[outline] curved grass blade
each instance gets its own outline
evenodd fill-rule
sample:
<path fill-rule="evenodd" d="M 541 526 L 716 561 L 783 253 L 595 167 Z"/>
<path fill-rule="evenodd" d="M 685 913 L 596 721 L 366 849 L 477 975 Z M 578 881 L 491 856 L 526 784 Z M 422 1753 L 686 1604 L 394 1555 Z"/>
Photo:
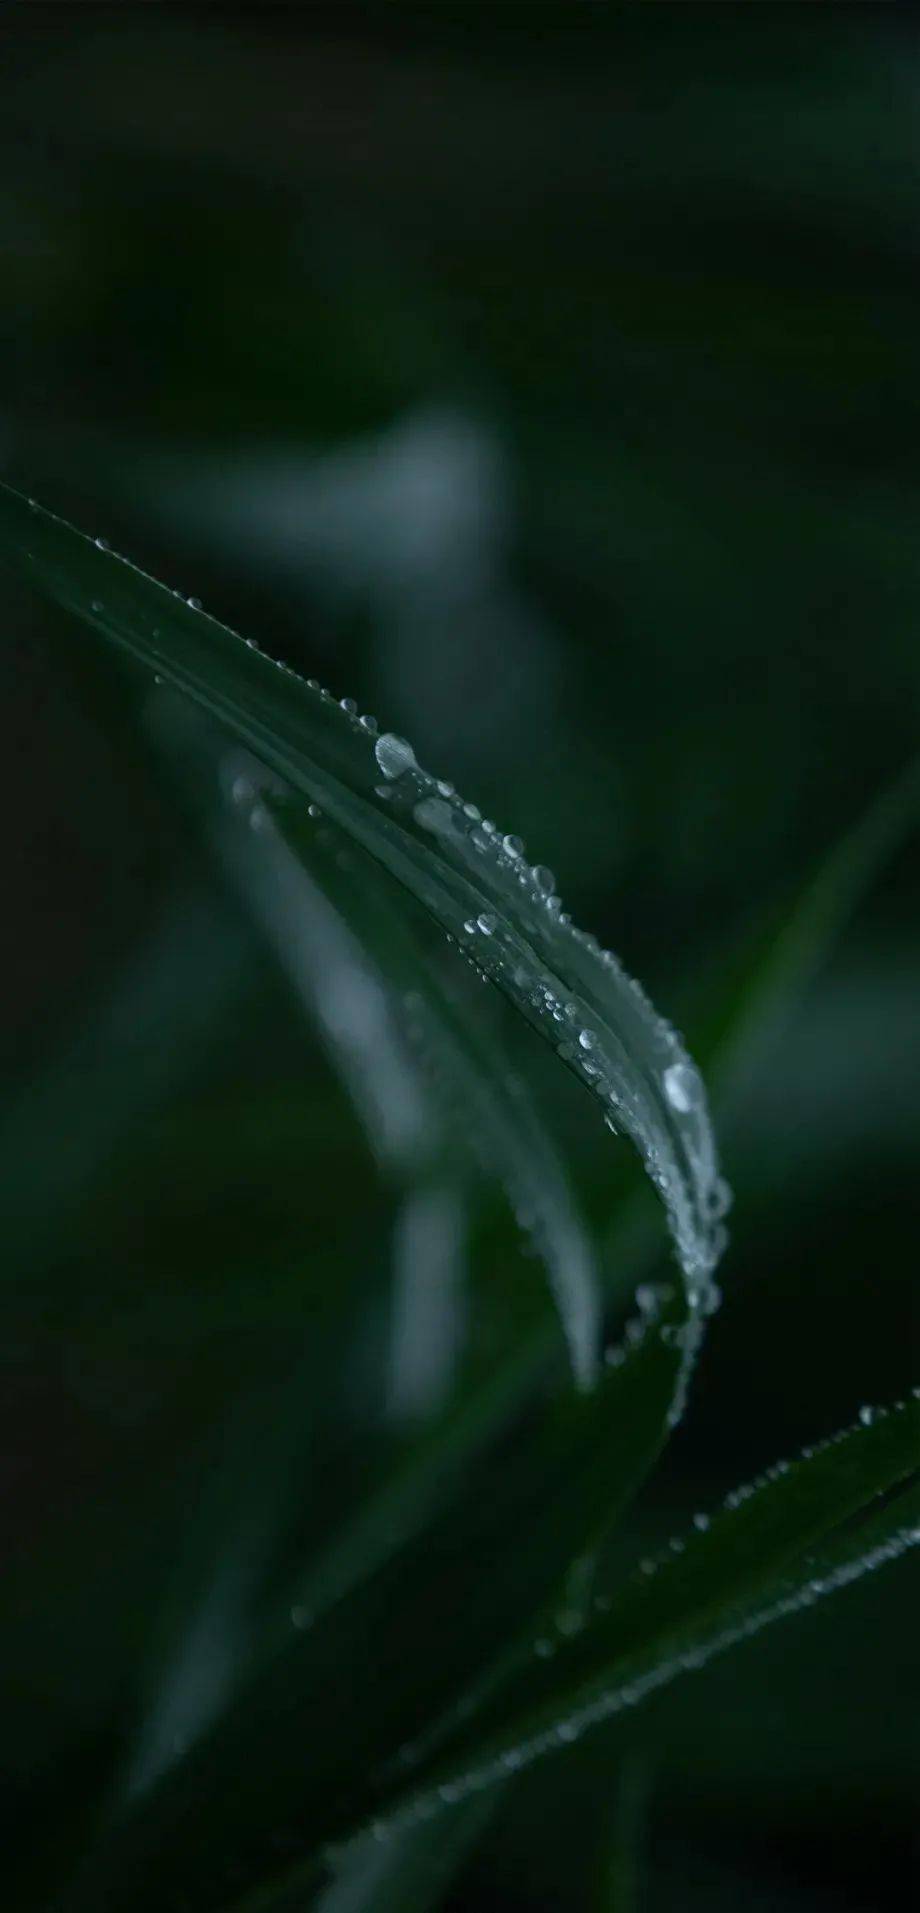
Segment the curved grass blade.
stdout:
<path fill-rule="evenodd" d="M 480 1174 L 503 1185 L 515 1218 L 544 1263 L 564 1333 L 575 1381 L 587 1389 L 597 1380 L 599 1321 L 599 1280 L 589 1229 L 578 1209 L 565 1167 L 530 1093 L 520 1081 L 494 1032 L 482 1037 L 446 976 L 435 975 L 405 916 L 397 913 L 373 865 L 342 841 L 341 833 L 319 819 L 308 836 L 301 819 L 282 801 L 271 806 L 283 836 L 317 874 L 324 891 L 355 930 L 364 946 L 376 948 L 389 984 L 406 1011 L 411 1039 L 442 1102 L 442 1115 L 449 1128 L 453 1161 L 470 1156 Z"/>
<path fill-rule="evenodd" d="M 640 1703 L 682 1673 L 703 1667 L 713 1656 L 896 1558 L 920 1542 L 920 1480 L 873 1512 L 872 1503 L 920 1472 L 920 1393 L 888 1410 L 862 1410 L 859 1423 L 791 1462 L 776 1464 L 761 1481 L 734 1491 L 712 1519 L 703 1516 L 676 1549 L 632 1577 L 587 1630 L 561 1646 L 550 1663 L 520 1665 L 436 1762 L 423 1790 L 388 1821 L 395 1831 L 436 1814 L 445 1799 L 462 1801 L 539 1758 L 574 1743 L 585 1731 Z"/>
<path fill-rule="evenodd" d="M 576 1271 L 590 1262 L 587 1236 L 575 1214 L 564 1171 L 522 1090 L 512 1105 L 507 1078 L 477 1056 L 458 1014 L 418 950 L 371 863 L 360 868 L 339 831 L 311 818 L 311 867 L 322 883 L 318 886 L 277 827 L 260 768 L 253 760 L 221 754 L 207 783 L 206 818 L 222 860 L 265 930 L 296 992 L 326 1027 L 333 1056 L 349 1085 L 373 1151 L 406 1188 L 397 1229 L 397 1248 L 410 1224 L 453 1221 L 460 1201 L 462 1154 L 453 1142 L 417 1048 L 422 1033 L 467 1120 L 454 1124 L 457 1141 L 472 1133 L 487 1148 L 490 1164 L 545 1223 L 551 1249 L 568 1250 Z M 248 1656 L 223 1649 L 219 1667 L 214 1644 L 231 1640 L 234 1615 L 251 1587 L 266 1546 L 264 1498 L 258 1551 L 247 1546 L 242 1579 L 237 1541 L 225 1533 L 216 1563 L 210 1559 L 165 1663 L 161 1660 L 130 1778 L 130 1791 L 143 1789 L 204 1729 L 243 1672 Z M 434 1377 L 430 1357 L 445 1341 L 431 1310 L 454 1299 L 442 1296 L 438 1253 L 424 1253 L 431 1231 L 414 1226 L 403 1244 L 416 1308 L 401 1337 L 395 1324 L 393 1394 L 398 1409 L 411 1383 L 411 1405 L 433 1409 L 432 1383 L 446 1383 L 453 1365 L 451 1345 Z M 349 1585 L 349 1571 L 364 1575 L 406 1535 L 391 1494 L 385 1494 L 386 1521 L 374 1524 L 375 1496 L 312 1563 L 284 1608 L 284 1632 L 289 1631 L 291 1611 L 313 1617 Z M 568 1320 L 576 1375 L 584 1384 L 595 1379 L 590 1363 L 597 1336 L 593 1293 L 571 1297 Z M 174 722 L 161 705 L 156 729 L 174 748 L 178 738 L 193 746 L 185 777 L 198 783 L 201 763 L 215 756 L 210 726 Z M 426 1371 L 405 1372 L 421 1338 Z M 411 1017 L 403 1008 L 410 983 Z M 399 1259 L 394 1278 L 401 1298 Z"/>
<path fill-rule="evenodd" d="M 375 737 L 375 722 L 270 660 L 186 601 L 9 488 L 0 486 L 0 548 L 48 595 L 93 625 L 106 639 L 182 690 L 326 814 L 412 894 L 557 1050 L 567 1065 L 597 1097 L 611 1126 L 631 1137 L 663 1201 L 694 1314 L 701 1321 L 724 1236 L 719 1218 L 725 1204 L 702 1081 L 678 1038 L 611 954 L 573 926 L 561 907 L 549 871 L 526 863 L 521 846 L 418 766 L 410 746 L 391 735 Z"/>
<path fill-rule="evenodd" d="M 371 1147 L 415 1185 L 422 1175 L 445 1192 L 474 1171 L 503 1185 L 513 1213 L 546 1266 L 577 1385 L 586 1389 L 596 1382 L 600 1318 L 599 1281 L 589 1229 L 578 1209 L 564 1165 L 530 1095 L 492 1035 L 487 1046 L 446 977 L 435 971 L 374 863 L 312 805 L 306 817 L 268 787 L 257 763 L 226 766 L 223 781 L 243 809 L 210 824 L 220 851 L 256 911 L 300 994 L 319 1012 L 364 1121 Z"/>

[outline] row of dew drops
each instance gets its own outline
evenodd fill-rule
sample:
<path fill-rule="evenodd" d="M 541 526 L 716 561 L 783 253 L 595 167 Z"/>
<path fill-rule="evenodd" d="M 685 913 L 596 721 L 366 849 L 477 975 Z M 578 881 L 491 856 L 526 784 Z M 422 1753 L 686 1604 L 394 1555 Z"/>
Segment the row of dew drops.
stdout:
<path fill-rule="evenodd" d="M 336 698 L 313 677 L 305 688 L 340 711 L 347 722 L 371 744 L 382 781 L 374 787 L 378 798 L 410 812 L 415 824 L 438 837 L 450 835 L 454 849 L 473 866 L 483 859 L 486 874 L 512 901 L 516 885 L 545 921 L 588 953 L 608 987 L 621 992 L 639 1018 L 648 1052 L 631 1070 L 609 1054 L 574 992 L 567 992 L 551 970 L 542 970 L 509 922 L 488 907 L 457 922 L 453 939 L 484 979 L 510 977 L 519 998 L 526 997 L 537 1021 L 555 1030 L 558 1053 L 600 1100 L 610 1130 L 630 1134 L 665 1205 L 693 1317 L 698 1321 L 719 1305 L 713 1273 L 725 1244 L 724 1218 L 732 1196 L 718 1169 L 702 1079 L 672 1027 L 654 1009 L 646 993 L 596 937 L 575 927 L 557 895 L 553 872 L 543 864 L 528 864 L 520 837 L 502 833 L 474 804 L 463 801 L 450 783 L 433 778 L 419 766 L 410 743 L 391 732 L 380 734 L 375 716 L 360 713 L 353 697 Z M 656 1075 L 661 1096 L 680 1137 L 680 1153 L 661 1124 L 651 1122 L 647 1076 Z M 265 656 L 254 639 L 237 639 L 303 688 L 304 680 L 288 665 Z M 257 801 L 251 806 L 250 821 L 255 830 L 265 827 L 266 813 Z M 202 613 L 201 600 L 176 591 L 171 594 L 193 612 Z M 699 1338 L 692 1327 L 683 1333 L 688 1353 Z M 99 536 L 96 548 L 127 565 Z M 91 611 L 101 616 L 104 603 L 94 598 Z"/>
<path fill-rule="evenodd" d="M 583 1702 L 565 1718 L 519 1743 L 421 1794 L 407 1806 L 370 1825 L 369 1835 L 381 1842 L 521 1770 L 544 1755 L 577 1741 L 588 1729 L 641 1702 L 680 1673 L 699 1671 L 719 1652 L 755 1635 L 772 1622 L 803 1610 L 866 1573 L 873 1572 L 920 1543 L 920 1526 L 910 1522 L 867 1552 L 826 1572 L 790 1582 L 789 1590 L 767 1606 L 725 1628 L 710 1639 L 665 1658 L 646 1671 Z M 613 1606 L 612 1597 L 603 1594 L 593 1598 L 586 1613 L 563 1607 L 556 1616 L 554 1636 L 543 1634 L 532 1645 L 537 1659 L 550 1660 L 567 1639 L 589 1627 L 592 1616 L 604 1616 Z M 848 1440 L 857 1431 L 905 1410 L 906 1403 L 898 1400 L 887 1407 L 862 1406 L 857 1423 L 801 1450 L 796 1462 L 809 1461 Z M 797 1463 L 781 1459 L 752 1481 L 726 1494 L 720 1513 L 728 1515 L 790 1473 Z M 651 1578 L 688 1549 L 688 1539 L 678 1536 L 657 1556 L 639 1561 L 638 1574 Z M 702 1539 L 720 1518 L 700 1512 L 693 1517 L 691 1541 Z M 920 1401 L 919 1385 L 911 1391 L 912 1399 Z"/>

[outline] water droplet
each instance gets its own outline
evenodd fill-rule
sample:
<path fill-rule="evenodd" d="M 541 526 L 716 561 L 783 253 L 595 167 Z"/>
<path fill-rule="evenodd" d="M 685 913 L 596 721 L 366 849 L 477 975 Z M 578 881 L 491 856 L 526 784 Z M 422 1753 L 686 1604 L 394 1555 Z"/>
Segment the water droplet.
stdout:
<path fill-rule="evenodd" d="M 506 853 L 514 858 L 519 858 L 523 855 L 524 847 L 523 840 L 519 837 L 513 834 L 506 834 L 503 838 L 503 845 Z"/>
<path fill-rule="evenodd" d="M 488 913 L 481 913 L 477 919 L 478 928 L 483 935 L 490 936 L 494 933 L 496 926 L 496 919 Z"/>
<path fill-rule="evenodd" d="M 202 601 L 194 596 L 190 596 L 187 600 L 188 607 L 196 611 L 202 610 Z"/>
<path fill-rule="evenodd" d="M 534 865 L 532 873 L 537 889 L 546 895 L 550 895 L 555 889 L 555 876 L 551 869 L 544 865 Z"/>
<path fill-rule="evenodd" d="M 366 714 L 361 716 L 359 722 L 361 727 L 370 734 L 376 734 L 378 726 L 376 717 L 371 714 Z"/>
<path fill-rule="evenodd" d="M 313 820 L 320 818 L 322 814 L 320 807 L 315 803 L 311 802 L 308 806 L 308 814 Z"/>
<path fill-rule="evenodd" d="M 101 551 L 106 552 L 110 550 L 109 542 L 103 537 L 97 537 L 95 540 L 96 547 Z"/>
<path fill-rule="evenodd" d="M 876 1412 L 875 1408 L 869 1405 L 864 1405 L 860 1408 L 858 1418 L 860 1423 L 865 1427 L 871 1426 L 876 1418 Z"/>
<path fill-rule="evenodd" d="M 578 1040 L 581 1047 L 584 1051 L 590 1051 L 594 1049 L 596 1041 L 594 1034 L 589 1029 L 581 1029 Z"/>
<path fill-rule="evenodd" d="M 98 600 L 93 600 L 91 603 L 91 609 L 95 615 L 102 612 L 103 608 L 103 602 Z"/>
<path fill-rule="evenodd" d="M 699 1104 L 701 1096 L 701 1086 L 698 1074 L 692 1065 L 685 1063 L 678 1063 L 665 1070 L 663 1078 L 665 1093 L 672 1107 L 680 1113 L 688 1113 Z"/>
<path fill-rule="evenodd" d="M 406 772 L 417 768 L 415 754 L 410 744 L 404 739 L 392 733 L 385 733 L 377 739 L 375 746 L 375 755 L 378 766 L 385 777 L 395 781 Z"/>
<path fill-rule="evenodd" d="M 696 1529 L 701 1532 L 705 1532 L 710 1526 L 710 1517 L 704 1513 L 696 1513 L 693 1518 L 693 1524 Z"/>
<path fill-rule="evenodd" d="M 231 796 L 234 803 L 241 805 L 249 803 L 254 795 L 254 787 L 251 779 L 243 775 L 238 775 L 233 780 L 231 787 Z"/>
<path fill-rule="evenodd" d="M 349 715 L 356 715 L 357 711 L 357 704 L 355 699 L 351 697 L 344 697 L 340 699 L 340 708 Z"/>
<path fill-rule="evenodd" d="M 481 813 L 477 806 L 471 803 L 467 803 L 463 805 L 463 814 L 472 821 L 477 822 L 481 821 Z"/>

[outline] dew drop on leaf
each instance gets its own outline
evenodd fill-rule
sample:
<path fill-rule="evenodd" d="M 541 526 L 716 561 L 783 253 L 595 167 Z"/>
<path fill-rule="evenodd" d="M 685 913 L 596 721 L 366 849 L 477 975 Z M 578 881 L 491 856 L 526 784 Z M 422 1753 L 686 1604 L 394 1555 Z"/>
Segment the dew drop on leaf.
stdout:
<path fill-rule="evenodd" d="M 414 751 L 408 741 L 392 733 L 384 733 L 377 740 L 375 746 L 375 755 L 378 766 L 385 777 L 392 780 L 400 778 L 405 772 L 418 768 Z"/>
<path fill-rule="evenodd" d="M 670 1104 L 678 1113 L 687 1114 L 699 1104 L 701 1092 L 698 1074 L 693 1067 L 685 1063 L 678 1063 L 665 1070 L 663 1078 L 665 1093 Z"/>

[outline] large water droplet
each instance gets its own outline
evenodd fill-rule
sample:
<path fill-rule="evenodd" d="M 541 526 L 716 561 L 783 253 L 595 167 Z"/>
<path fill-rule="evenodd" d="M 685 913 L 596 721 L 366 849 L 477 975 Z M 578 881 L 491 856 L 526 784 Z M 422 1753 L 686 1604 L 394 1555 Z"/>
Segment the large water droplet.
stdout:
<path fill-rule="evenodd" d="M 685 1114 L 697 1107 L 701 1099 L 701 1086 L 698 1074 L 692 1064 L 680 1063 L 671 1066 L 664 1071 L 663 1082 L 666 1096 L 672 1107 L 680 1113 Z"/>
<path fill-rule="evenodd" d="M 396 780 L 406 772 L 418 768 L 414 751 L 408 741 L 392 733 L 385 733 L 377 739 L 375 746 L 375 757 L 381 771 L 386 778 Z"/>
<path fill-rule="evenodd" d="M 544 865 L 534 865 L 532 874 L 536 886 L 543 894 L 548 895 L 552 894 L 555 888 L 555 876 L 551 869 Z"/>

